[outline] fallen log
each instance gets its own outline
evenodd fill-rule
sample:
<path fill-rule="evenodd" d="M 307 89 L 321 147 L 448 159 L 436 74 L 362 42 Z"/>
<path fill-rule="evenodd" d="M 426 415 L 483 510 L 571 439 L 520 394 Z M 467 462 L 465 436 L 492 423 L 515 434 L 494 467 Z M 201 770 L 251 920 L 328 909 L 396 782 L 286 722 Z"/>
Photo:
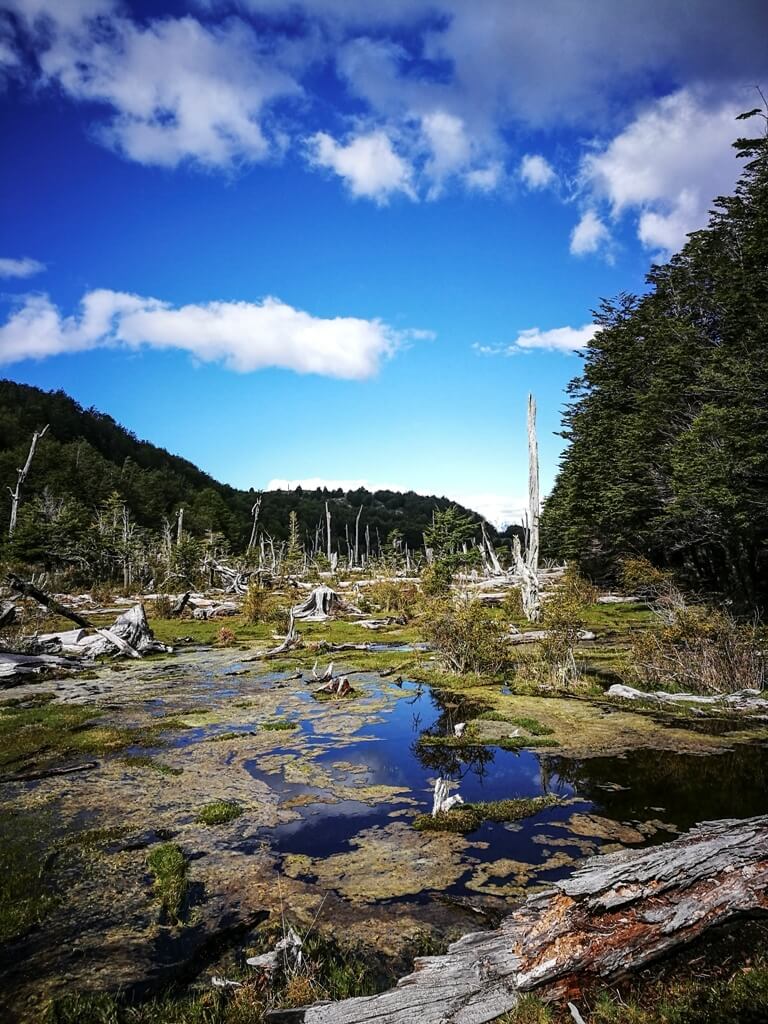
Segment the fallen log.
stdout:
<path fill-rule="evenodd" d="M 7 577 L 8 583 L 11 589 L 33 600 L 47 608 L 55 614 L 68 619 L 84 629 L 95 629 L 94 625 L 90 620 L 71 609 L 61 604 L 54 598 L 39 589 L 32 584 L 25 581 L 11 572 Z"/>
<path fill-rule="evenodd" d="M 62 657 L 46 654 L 28 655 L 5 652 L 0 652 L 0 680 L 12 680 L 16 677 L 39 673 L 44 670 L 53 669 L 63 669 L 70 670 L 80 667 L 77 663 Z"/>
<path fill-rule="evenodd" d="M 643 850 L 626 850 L 589 859 L 578 871 L 552 888 L 529 897 L 505 919 L 497 930 L 469 934 L 450 946 L 445 956 L 417 958 L 414 972 L 401 980 L 396 988 L 378 995 L 267 1013 L 271 1024 L 408 1024 L 484 1024 L 515 1008 L 523 993 L 533 991 L 543 999 L 575 999 L 590 982 L 616 980 L 741 914 L 768 914 L 768 815 L 755 818 L 705 823 L 671 843 Z"/>
<path fill-rule="evenodd" d="M 518 645 L 538 642 L 549 638 L 551 634 L 550 630 L 543 629 L 509 633 L 507 637 L 508 642 L 513 645 Z M 577 636 L 578 642 L 592 641 L 596 639 L 595 633 L 587 630 L 579 630 Z"/>
<path fill-rule="evenodd" d="M 716 710 L 745 712 L 750 711 L 768 711 L 768 699 L 762 695 L 766 692 L 755 689 L 745 689 L 731 693 L 724 693 L 706 696 L 688 693 L 675 693 L 663 691 L 644 691 L 621 684 L 614 684 L 607 690 L 607 696 L 618 699 L 662 704 L 669 703 L 684 705 L 700 705 Z"/>
<path fill-rule="evenodd" d="M 0 627 L 3 627 L 11 625 L 16 621 L 17 613 L 16 607 L 12 602 L 0 601 Z"/>
<path fill-rule="evenodd" d="M 0 783 L 27 781 L 36 781 L 93 769 L 98 767 L 98 762 L 94 761 L 61 767 L 33 770 L 0 777 Z"/>

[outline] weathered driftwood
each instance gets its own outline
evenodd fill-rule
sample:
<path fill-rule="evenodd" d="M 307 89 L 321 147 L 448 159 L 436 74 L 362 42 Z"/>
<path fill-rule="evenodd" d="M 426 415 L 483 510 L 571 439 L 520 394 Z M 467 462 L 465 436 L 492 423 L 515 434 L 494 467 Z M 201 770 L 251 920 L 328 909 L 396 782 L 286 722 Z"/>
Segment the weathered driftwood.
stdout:
<path fill-rule="evenodd" d="M 211 619 L 225 617 L 230 617 L 239 613 L 240 609 L 239 605 L 233 602 L 207 602 L 204 604 L 199 604 L 195 603 L 193 610 L 193 618 L 206 621 Z"/>
<path fill-rule="evenodd" d="M 331 588 L 327 586 L 319 586 L 314 588 L 306 600 L 292 607 L 292 614 L 294 618 L 306 621 L 323 621 L 337 614 L 362 614 L 358 608 L 346 602 Z"/>
<path fill-rule="evenodd" d="M 140 657 L 147 653 L 171 653 L 173 649 L 156 641 L 148 623 L 143 605 L 139 603 L 121 614 L 109 629 L 96 629 L 97 636 L 84 638 L 79 644 L 90 657 L 95 657 L 109 653 L 115 647 L 132 657 Z"/>
<path fill-rule="evenodd" d="M 29 655 L 5 652 L 0 652 L 0 681 L 4 680 L 8 681 L 23 676 L 40 673 L 42 671 L 52 669 L 71 669 L 78 668 L 77 664 L 65 658 L 49 654 Z"/>
<path fill-rule="evenodd" d="M 538 642 L 550 638 L 551 631 L 543 629 L 541 630 L 532 630 L 521 632 L 516 632 L 508 634 L 507 639 L 510 644 L 514 645 L 518 645 Z M 596 634 L 590 631 L 584 630 L 579 630 L 577 636 L 579 642 L 595 640 Z"/>
<path fill-rule="evenodd" d="M 267 1014 L 272 1024 L 369 1024 L 483 1024 L 516 1007 L 522 994 L 532 990 L 542 997 L 575 999 L 586 984 L 596 979 L 615 980 L 701 935 L 707 929 L 743 914 L 768 914 L 768 815 L 757 818 L 706 823 L 669 844 L 593 857 L 571 876 L 543 892 L 532 895 L 504 920 L 497 930 L 470 934 L 453 944 L 444 956 L 417 958 L 414 973 L 402 979 L 395 989 L 381 994 Z"/>
<path fill-rule="evenodd" d="M 440 776 L 435 782 L 433 797 L 433 806 L 431 814 L 433 818 L 448 811 L 454 806 L 465 803 L 460 794 L 449 795 L 451 786 L 456 786 L 448 779 Z"/>
<path fill-rule="evenodd" d="M 178 599 L 170 611 L 170 617 L 174 618 L 176 617 L 180 617 L 189 602 L 192 595 L 190 591 L 187 591 Z"/>
<path fill-rule="evenodd" d="M 74 610 L 63 605 L 54 598 L 10 572 L 7 577 L 7 581 L 11 589 L 33 600 L 47 608 L 56 615 L 66 618 L 82 628 L 91 629 L 95 628 L 91 621 Z"/>
<path fill-rule="evenodd" d="M 613 684 L 607 692 L 607 696 L 619 699 L 655 703 L 670 703 L 686 705 L 703 705 L 715 710 L 719 708 L 726 711 L 768 711 L 768 699 L 762 694 L 766 692 L 754 689 L 744 689 L 739 691 L 708 696 L 686 693 L 674 693 L 663 691 L 644 691 L 621 684 Z"/>
<path fill-rule="evenodd" d="M 322 686 L 318 687 L 314 692 L 318 694 L 330 694 L 339 698 L 344 697 L 351 692 L 352 688 L 346 675 L 335 678 L 332 678 Z"/>
<path fill-rule="evenodd" d="M 9 601 L 0 601 L 0 627 L 3 627 L 11 625 L 16 621 L 17 615 L 17 610 L 15 605 Z"/>
<path fill-rule="evenodd" d="M 93 761 L 61 767 L 56 767 L 40 769 L 17 773 L 0 777 L 0 782 L 36 781 L 48 778 L 80 772 L 93 769 L 98 767 L 98 762 Z"/>

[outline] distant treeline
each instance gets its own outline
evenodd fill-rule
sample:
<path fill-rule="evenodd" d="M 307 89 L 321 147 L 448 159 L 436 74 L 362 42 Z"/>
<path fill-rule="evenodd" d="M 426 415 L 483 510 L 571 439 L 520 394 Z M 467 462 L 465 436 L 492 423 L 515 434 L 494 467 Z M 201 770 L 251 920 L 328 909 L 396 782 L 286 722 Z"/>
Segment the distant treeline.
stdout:
<path fill-rule="evenodd" d="M 542 525 L 545 554 L 578 562 L 593 576 L 614 576 L 621 556 L 640 554 L 676 571 L 692 586 L 728 595 L 742 606 L 764 606 L 768 595 L 768 141 L 763 137 L 737 140 L 735 147 L 746 163 L 733 197 L 715 199 L 707 228 L 692 234 L 678 255 L 650 270 L 646 295 L 623 295 L 602 304 L 595 318 L 601 328 L 587 348 L 583 373 L 571 383 L 563 434 L 568 441 L 556 485 L 545 507 Z M 765 114 L 754 110 L 745 116 L 759 121 Z"/>
<path fill-rule="evenodd" d="M 62 391 L 50 392 L 9 381 L 0 381 L 0 484 L 7 499 L 0 498 L 0 555 L 50 569 L 81 565 L 84 570 L 103 561 L 96 549 L 106 546 L 110 534 L 116 549 L 125 545 L 126 529 L 118 522 L 124 505 L 130 518 L 131 542 L 137 545 L 142 536 L 175 533 L 177 512 L 183 507 L 183 529 L 191 538 L 214 538 L 217 552 L 243 553 L 251 535 L 252 508 L 259 494 L 219 483 L 190 462 L 137 438 L 104 413 L 83 408 Z M 325 527 L 325 501 L 329 501 L 333 550 L 346 553 L 346 530 L 354 540 L 354 522 L 360 508 L 361 551 L 367 526 L 371 540 L 371 552 L 377 554 L 395 529 L 412 551 L 420 547 L 434 509 L 450 505 L 448 498 L 386 491 L 296 490 L 263 493 L 258 523 L 277 542 L 288 540 L 290 511 L 297 512 L 300 541 L 311 549 L 316 540 L 318 523 Z M 33 432 L 50 423 L 50 428 L 38 446 L 24 489 L 13 541 L 7 540 L 10 502 L 6 487 L 14 487 L 18 468 L 23 465 Z M 489 536 L 498 541 L 500 536 L 489 526 Z M 117 552 L 112 560 L 117 565 L 122 559 Z M 469 513 L 479 526 L 482 517 Z"/>

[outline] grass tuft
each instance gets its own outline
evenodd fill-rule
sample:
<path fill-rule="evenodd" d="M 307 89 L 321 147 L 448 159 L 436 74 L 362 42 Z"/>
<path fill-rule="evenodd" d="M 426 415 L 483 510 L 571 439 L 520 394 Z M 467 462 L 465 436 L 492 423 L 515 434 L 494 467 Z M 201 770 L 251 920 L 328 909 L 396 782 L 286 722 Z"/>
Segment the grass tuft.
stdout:
<path fill-rule="evenodd" d="M 498 822 L 516 821 L 537 814 L 542 810 L 560 802 L 557 797 L 548 795 L 534 798 L 520 798 L 470 804 L 462 804 L 435 816 L 424 814 L 417 816 L 412 823 L 418 831 L 456 832 L 464 834 L 477 830 L 485 821 Z"/>
<path fill-rule="evenodd" d="M 196 818 L 197 823 L 212 826 L 226 823 L 240 816 L 243 812 L 243 808 L 238 804 L 232 801 L 221 800 L 217 800 L 204 805 L 199 811 Z"/>
<path fill-rule="evenodd" d="M 188 886 L 188 861 L 178 845 L 173 843 L 164 843 L 154 848 L 147 857 L 147 864 L 154 877 L 154 890 L 169 921 L 174 924 L 181 924 Z"/>

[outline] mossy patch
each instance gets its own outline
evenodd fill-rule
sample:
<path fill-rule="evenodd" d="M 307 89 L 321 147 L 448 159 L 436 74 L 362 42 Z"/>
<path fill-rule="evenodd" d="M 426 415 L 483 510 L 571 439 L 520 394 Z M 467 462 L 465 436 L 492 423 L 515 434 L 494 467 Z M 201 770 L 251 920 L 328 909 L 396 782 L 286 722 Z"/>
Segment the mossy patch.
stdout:
<path fill-rule="evenodd" d="M 188 886 L 188 862 L 179 846 L 173 843 L 164 843 L 152 849 L 147 858 L 147 865 L 154 878 L 154 891 L 161 904 L 164 913 L 172 924 L 178 924 L 182 921 Z"/>
<path fill-rule="evenodd" d="M 176 717 L 158 719 L 147 726 L 135 728 L 106 724 L 101 721 L 102 711 L 97 708 L 61 703 L 45 702 L 31 706 L 21 705 L 6 706 L 0 709 L 0 767 L 12 766 L 17 769 L 43 764 L 52 764 L 63 757 L 78 755 L 102 755 L 117 752 L 131 746 L 155 746 L 163 743 L 161 735 L 164 731 L 185 727 Z"/>
<path fill-rule="evenodd" d="M 296 722 L 283 719 L 277 719 L 279 720 L 268 721 L 261 724 L 261 729 L 268 731 L 290 731 L 299 728 Z"/>
<path fill-rule="evenodd" d="M 224 824 L 240 816 L 243 812 L 243 808 L 237 803 L 233 801 L 221 800 L 217 800 L 206 804 L 199 809 L 195 822 L 209 826 Z"/>
<path fill-rule="evenodd" d="M 183 769 L 172 767 L 152 757 L 138 755 L 124 756 L 120 760 L 126 767 L 149 770 L 165 776 L 177 776 L 183 774 Z"/>
<path fill-rule="evenodd" d="M 554 730 L 548 726 L 543 724 L 533 717 L 508 715 L 508 713 L 497 711 L 485 712 L 480 716 L 479 721 L 486 721 L 503 722 L 523 728 L 532 736 L 550 736 L 554 734 Z"/>
<path fill-rule="evenodd" d="M 485 821 L 498 822 L 516 821 L 536 814 L 548 807 L 558 803 L 560 798 L 550 795 L 540 797 L 508 799 L 498 801 L 461 804 L 434 816 L 427 814 L 418 815 L 413 822 L 413 826 L 419 831 L 450 832 L 465 834 L 477 830 Z"/>

